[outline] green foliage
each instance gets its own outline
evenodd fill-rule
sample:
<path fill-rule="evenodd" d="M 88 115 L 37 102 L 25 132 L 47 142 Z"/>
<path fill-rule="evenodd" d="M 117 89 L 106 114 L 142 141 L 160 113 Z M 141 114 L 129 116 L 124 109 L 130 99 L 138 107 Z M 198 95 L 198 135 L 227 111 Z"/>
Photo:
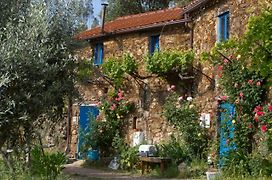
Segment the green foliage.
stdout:
<path fill-rule="evenodd" d="M 42 4 L 37 4 L 33 3 L 25 13 L 25 16 L 20 16 L 14 21 L 7 23 L 6 28 L 0 32 L 0 41 L 1 45 L 0 54 L 0 65 L 1 69 L 0 76 L 1 87 L 0 102 L 0 131 L 1 139 L 13 138 L 15 144 L 20 138 L 18 128 L 23 128 L 25 139 L 29 139 L 35 129 L 34 125 L 39 126 L 46 118 L 56 120 L 63 115 L 63 108 L 66 96 L 71 96 L 74 92 L 73 67 L 73 59 L 70 55 L 66 46 L 65 42 L 60 42 L 54 34 L 44 14 L 46 14 L 46 7 Z M 44 118 L 40 118 L 41 114 Z"/>
<path fill-rule="evenodd" d="M 138 148 L 139 148 L 138 146 L 132 147 L 127 146 L 121 151 L 120 156 L 120 165 L 121 169 L 130 170 L 135 169 L 138 163 L 139 163 Z"/>
<path fill-rule="evenodd" d="M 183 144 L 182 139 L 178 138 L 176 138 L 173 136 L 172 135 L 170 140 L 158 145 L 157 144 L 158 156 L 163 157 L 170 157 L 175 165 L 177 165 L 181 162 L 186 161 L 188 157 L 187 154 L 184 143 Z"/>
<path fill-rule="evenodd" d="M 123 77 L 125 73 L 123 69 L 122 68 L 122 62 L 121 62 L 117 59 L 108 59 L 104 64 L 103 62 L 102 69 L 103 67 L 103 72 L 110 78 L 111 78 L 113 82 L 116 87 L 120 87 L 120 86 L 122 83 Z"/>
<path fill-rule="evenodd" d="M 165 76 L 170 73 L 174 72 L 177 73 L 181 73 L 186 72 L 193 61 L 194 57 L 193 53 L 190 51 L 186 52 L 172 51 L 161 52 L 157 51 L 151 56 L 149 55 L 146 59 L 146 68 L 149 72 L 160 75 L 161 76 Z"/>
<path fill-rule="evenodd" d="M 208 141 L 207 134 L 206 130 L 199 125 L 199 118 L 198 111 L 195 105 L 194 105 L 189 101 L 180 101 L 177 94 L 173 93 L 168 97 L 166 102 L 164 106 L 164 110 L 163 113 L 164 115 L 170 123 L 174 125 L 175 127 L 179 132 L 184 142 L 184 145 L 188 156 L 191 158 L 199 157 L 199 158 L 207 156 L 206 155 L 206 150 Z"/>
<path fill-rule="evenodd" d="M 93 71 L 92 72 L 93 62 L 88 60 L 87 60 L 83 60 L 78 63 L 77 76 L 78 80 L 83 83 L 90 79 L 92 75 Z"/>
<path fill-rule="evenodd" d="M 241 42 L 240 47 L 241 52 L 250 59 L 250 62 L 252 70 L 259 72 L 264 77 L 269 77 L 270 80 L 272 80 L 272 60 L 271 62 L 272 54 L 272 10 L 271 6 L 267 9 L 262 12 L 260 16 L 255 17 L 251 17 L 247 27 L 247 31 L 244 37 Z"/>
<path fill-rule="evenodd" d="M 119 159 L 120 167 L 121 169 L 126 170 L 131 170 L 136 168 L 137 164 L 138 162 L 139 164 L 138 151 L 139 146 L 131 147 L 127 144 L 125 143 L 123 138 L 117 132 L 113 139 L 112 146 L 115 150 L 115 155 L 119 155 L 120 161 Z"/>
<path fill-rule="evenodd" d="M 145 12 L 168 8 L 170 6 L 176 5 L 182 6 L 191 1 L 192 0 L 155 0 L 157 1 L 151 0 L 109 0 L 109 6 L 108 8 L 106 17 L 107 21 L 110 21 L 116 19 L 117 17 L 129 15 L 134 14 L 143 13 Z"/>
<path fill-rule="evenodd" d="M 106 16 L 108 21 L 113 20 L 120 16 L 123 16 L 128 15 L 141 13 L 149 11 L 156 10 L 168 7 L 170 0 L 163 0 L 157 1 L 143 0 L 145 1 L 139 0 L 133 0 L 135 1 L 127 0 L 123 1 L 119 0 L 110 0 L 109 2 L 109 6 L 107 12 L 107 16 Z"/>
<path fill-rule="evenodd" d="M 113 82 L 116 87 L 120 87 L 122 85 L 123 79 L 125 74 L 132 74 L 137 70 L 138 66 L 135 60 L 131 55 L 127 54 L 125 54 L 122 58 L 116 59 L 108 59 L 103 65 L 103 71 L 109 78 L 113 80 Z"/>
<path fill-rule="evenodd" d="M 31 154 L 31 171 L 34 175 L 39 176 L 42 178 L 49 179 L 56 179 L 59 174 L 60 174 L 62 169 L 62 165 L 66 162 L 66 158 L 64 154 L 62 153 L 56 152 L 58 153 L 45 153 L 44 155 L 40 147 L 36 146 L 32 151 Z"/>

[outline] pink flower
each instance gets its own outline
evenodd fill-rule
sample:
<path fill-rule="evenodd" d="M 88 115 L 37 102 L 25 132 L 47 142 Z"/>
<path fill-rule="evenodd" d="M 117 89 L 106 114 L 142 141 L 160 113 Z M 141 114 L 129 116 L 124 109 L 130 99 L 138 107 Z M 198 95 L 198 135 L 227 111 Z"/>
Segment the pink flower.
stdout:
<path fill-rule="evenodd" d="M 218 70 L 221 71 L 223 70 L 223 66 L 221 64 L 219 67 L 218 65 Z"/>
<path fill-rule="evenodd" d="M 224 59 L 224 64 L 228 64 L 229 62 L 229 60 L 228 59 Z"/>
<path fill-rule="evenodd" d="M 256 113 L 263 110 L 262 106 L 259 105 L 254 108 L 254 112 L 256 112 Z"/>
<path fill-rule="evenodd" d="M 112 104 L 110 108 L 110 110 L 113 110 L 111 111 L 115 110 L 116 106 L 116 104 Z"/>
<path fill-rule="evenodd" d="M 248 80 L 248 84 L 252 85 L 253 84 L 253 80 L 251 79 L 252 80 Z"/>
<path fill-rule="evenodd" d="M 100 106 L 102 103 L 100 100 L 97 104 L 97 106 Z"/>
<path fill-rule="evenodd" d="M 263 116 L 265 113 L 262 111 L 258 111 L 257 113 L 256 111 L 257 116 Z"/>
<path fill-rule="evenodd" d="M 264 134 L 267 130 L 267 125 L 262 125 L 261 128 L 261 130 Z"/>
<path fill-rule="evenodd" d="M 227 146 L 229 143 L 229 139 L 227 139 L 226 142 Z"/>
<path fill-rule="evenodd" d="M 220 96 L 220 98 L 222 101 L 226 101 L 228 98 L 228 96 Z"/>
<path fill-rule="evenodd" d="M 242 99 L 244 95 L 243 92 L 240 92 L 240 93 L 239 95 Z"/>
<path fill-rule="evenodd" d="M 261 86 L 261 82 L 259 80 L 256 84 L 257 86 Z"/>
<path fill-rule="evenodd" d="M 119 98 L 123 97 L 123 92 L 119 90 L 118 95 Z"/>
<path fill-rule="evenodd" d="M 250 129 L 254 128 L 252 127 L 254 126 L 250 123 L 248 127 Z"/>
<path fill-rule="evenodd" d="M 272 111 L 272 106 L 271 104 L 268 108 L 269 111 Z"/>

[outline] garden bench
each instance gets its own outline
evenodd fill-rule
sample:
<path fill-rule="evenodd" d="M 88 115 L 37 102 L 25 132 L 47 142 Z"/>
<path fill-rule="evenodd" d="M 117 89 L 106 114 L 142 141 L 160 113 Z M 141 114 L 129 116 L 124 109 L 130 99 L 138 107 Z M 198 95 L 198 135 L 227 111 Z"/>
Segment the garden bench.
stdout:
<path fill-rule="evenodd" d="M 171 158 L 163 157 L 139 157 L 139 158 L 141 162 L 142 175 L 143 173 L 144 175 L 145 168 L 151 164 L 153 163 L 154 164 L 160 164 L 160 169 L 162 174 L 163 173 L 167 165 L 167 164 L 171 162 Z"/>

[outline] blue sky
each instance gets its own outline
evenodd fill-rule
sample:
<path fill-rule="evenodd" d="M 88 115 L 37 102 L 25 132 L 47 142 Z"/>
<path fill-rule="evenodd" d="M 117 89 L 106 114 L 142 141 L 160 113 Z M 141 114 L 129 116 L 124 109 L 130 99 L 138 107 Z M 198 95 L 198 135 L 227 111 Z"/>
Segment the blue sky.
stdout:
<path fill-rule="evenodd" d="M 92 0 L 94 13 L 94 15 L 93 13 L 94 17 L 97 17 L 100 22 L 99 14 L 101 13 L 102 6 L 101 5 L 101 3 L 102 1 L 105 2 L 102 0 Z M 93 17 L 90 17 L 89 21 L 88 22 L 88 27 L 90 27 L 92 23 L 93 19 Z"/>

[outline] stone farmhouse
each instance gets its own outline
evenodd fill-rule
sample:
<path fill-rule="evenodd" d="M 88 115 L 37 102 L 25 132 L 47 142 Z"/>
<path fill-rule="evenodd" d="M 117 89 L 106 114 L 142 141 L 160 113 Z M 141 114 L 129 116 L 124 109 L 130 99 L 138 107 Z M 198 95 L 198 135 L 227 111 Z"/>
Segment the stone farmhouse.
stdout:
<path fill-rule="evenodd" d="M 97 68 L 111 57 L 117 57 L 122 55 L 127 52 L 133 55 L 137 60 L 140 65 L 138 70 L 140 75 L 144 77 L 148 75 L 144 70 L 144 56 L 151 54 L 156 50 L 163 51 L 171 49 L 182 51 L 192 49 L 196 55 L 193 72 L 194 76 L 190 79 L 180 79 L 176 81 L 183 81 L 188 84 L 187 89 L 183 89 L 179 86 L 175 87 L 187 96 L 191 96 L 201 109 L 203 118 L 210 122 L 210 132 L 214 131 L 213 122 L 216 118 L 218 103 L 217 97 L 221 94 L 217 86 L 217 78 L 212 66 L 206 62 L 204 64 L 199 61 L 200 54 L 213 48 L 216 43 L 235 37 L 240 37 L 245 31 L 249 17 L 258 14 L 259 10 L 257 4 L 258 0 L 196 0 L 183 7 L 178 7 L 161 10 L 139 14 L 120 17 L 110 22 L 107 22 L 100 27 L 96 27 L 77 34 L 75 38 L 80 41 L 86 41 L 88 45 L 82 48 L 77 51 L 78 56 L 83 58 L 92 59 Z M 137 83 L 132 79 L 127 79 L 127 87 L 125 90 L 125 97 L 136 104 L 136 112 L 130 117 L 127 135 L 127 141 L 132 143 L 132 135 L 135 131 L 140 130 L 144 133 L 146 141 L 150 143 L 156 143 L 168 137 L 173 133 L 173 129 L 161 115 L 163 103 L 168 92 L 167 87 L 172 85 L 162 79 L 154 76 L 148 78 L 142 79 L 141 83 Z M 71 131 L 69 139 L 69 144 L 71 148 L 71 154 L 76 154 L 76 150 L 78 126 L 77 126 L 80 113 L 80 106 L 88 104 L 94 105 L 99 101 L 99 97 L 103 96 L 107 92 L 110 85 L 102 79 L 100 83 L 91 83 L 79 86 L 79 90 L 82 96 L 82 100 L 73 106 L 73 117 L 71 121 Z"/>

